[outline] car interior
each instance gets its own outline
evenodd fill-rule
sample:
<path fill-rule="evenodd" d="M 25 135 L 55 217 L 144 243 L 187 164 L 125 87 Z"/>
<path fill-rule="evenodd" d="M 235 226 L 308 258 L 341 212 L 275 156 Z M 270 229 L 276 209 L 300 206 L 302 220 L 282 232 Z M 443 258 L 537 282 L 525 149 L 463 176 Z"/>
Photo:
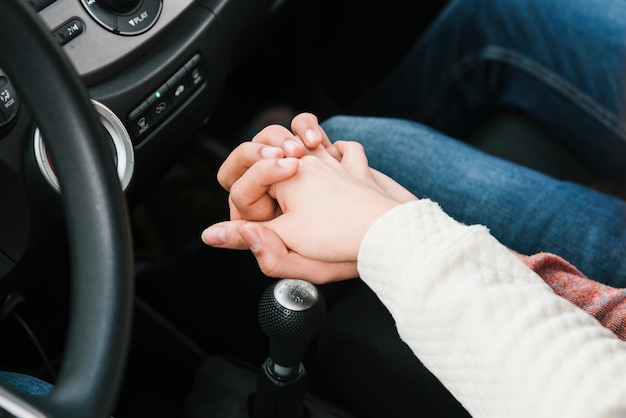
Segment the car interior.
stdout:
<path fill-rule="evenodd" d="M 392 318 L 373 293 L 359 280 L 317 286 L 326 310 L 319 328 L 303 344 L 301 380 L 291 386 L 279 378 L 268 385 L 264 362 L 269 358 L 271 337 L 259 321 L 260 300 L 277 281 L 262 275 L 251 253 L 210 248 L 200 242 L 200 233 L 207 225 L 229 218 L 227 194 L 215 180 L 218 167 L 231 150 L 268 124 L 287 124 L 296 113 L 308 111 L 322 119 L 351 111 L 360 98 L 393 67 L 445 5 L 446 0 L 413 3 L 397 0 L 383 2 L 343 0 L 3 0 L 0 5 L 0 259 L 0 370 L 30 375 L 56 385 L 49 397 L 32 397 L 0 384 L 0 417 L 266 417 L 405 417 L 426 414 L 432 417 L 461 417 L 469 415 L 398 337 Z M 605 188 L 612 187 L 551 140 L 549 131 L 514 109 L 502 109 L 466 140 L 483 150 L 564 179 Z"/>

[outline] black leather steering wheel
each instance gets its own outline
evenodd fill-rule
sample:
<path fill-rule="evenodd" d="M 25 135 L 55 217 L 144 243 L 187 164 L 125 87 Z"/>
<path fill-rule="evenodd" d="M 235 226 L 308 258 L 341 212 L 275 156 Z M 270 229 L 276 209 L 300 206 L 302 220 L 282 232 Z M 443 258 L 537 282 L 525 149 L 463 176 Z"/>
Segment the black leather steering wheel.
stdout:
<path fill-rule="evenodd" d="M 54 42 L 50 32 L 25 0 L 1 0 L 0 5 L 0 67 L 7 73 L 43 134 L 60 183 L 71 257 L 71 314 L 63 361 L 55 388 L 49 396 L 38 398 L 24 395 L 0 385 L 0 406 L 19 417 L 109 417 L 114 406 L 123 375 L 130 332 L 133 294 L 132 249 L 128 212 L 111 153 L 85 89 L 66 56 Z"/>

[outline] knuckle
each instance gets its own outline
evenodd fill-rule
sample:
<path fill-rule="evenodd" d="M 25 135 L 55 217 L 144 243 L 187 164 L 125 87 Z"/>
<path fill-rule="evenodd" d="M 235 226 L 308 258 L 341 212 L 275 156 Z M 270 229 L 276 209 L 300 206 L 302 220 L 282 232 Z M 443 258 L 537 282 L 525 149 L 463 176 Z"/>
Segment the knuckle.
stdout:
<path fill-rule="evenodd" d="M 284 272 L 283 272 L 279 262 L 275 258 L 268 256 L 263 257 L 257 257 L 257 261 L 260 269 L 263 274 L 269 277 L 278 278 L 284 278 Z"/>
<path fill-rule="evenodd" d="M 221 187 L 228 191 L 232 187 L 229 183 L 227 174 L 226 173 L 222 166 L 218 171 L 216 178 Z"/>
<path fill-rule="evenodd" d="M 265 127 L 257 134 L 253 137 L 252 142 L 257 143 L 271 144 L 275 138 L 279 137 L 281 141 L 287 135 L 291 136 L 291 132 L 283 126 L 278 124 L 274 124 Z"/>
<path fill-rule="evenodd" d="M 248 199 L 247 198 L 248 194 L 244 186 L 240 180 L 231 185 L 229 193 L 229 198 L 237 208 L 248 203 Z"/>

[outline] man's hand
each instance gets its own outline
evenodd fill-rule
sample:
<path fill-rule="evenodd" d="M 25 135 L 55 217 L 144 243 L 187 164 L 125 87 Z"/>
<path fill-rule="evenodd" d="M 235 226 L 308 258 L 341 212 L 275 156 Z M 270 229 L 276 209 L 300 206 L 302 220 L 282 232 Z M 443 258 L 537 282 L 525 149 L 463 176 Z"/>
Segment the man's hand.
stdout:
<path fill-rule="evenodd" d="M 309 113 L 301 113 L 294 117 L 291 124 L 292 132 L 280 125 L 271 125 L 263 129 L 253 137 L 252 141 L 240 144 L 227 158 L 219 169 L 217 177 L 219 184 L 233 195 L 230 188 L 243 176 L 253 176 L 255 170 L 248 172 L 254 164 L 264 159 L 274 159 L 288 157 L 300 158 L 307 152 L 313 151 L 321 145 L 330 149 L 330 153 L 338 157 L 338 153 L 319 124 L 316 116 Z M 279 214 L 279 209 L 272 200 L 264 193 L 246 195 L 245 190 L 234 193 L 242 199 L 235 202 L 229 197 L 230 219 L 243 219 L 259 221 L 270 219 Z M 285 180 L 296 173 L 293 169 L 278 167 L 267 180 L 273 183 Z M 239 184 L 245 185 L 251 183 L 244 181 Z"/>
<path fill-rule="evenodd" d="M 358 143 L 341 141 L 333 145 L 339 160 L 323 146 L 307 152 L 300 158 L 257 158 L 230 187 L 230 201 L 242 216 L 208 227 L 201 236 L 205 243 L 216 247 L 252 250 L 263 272 L 268 276 L 300 278 L 318 283 L 357 277 L 356 260 L 361 241 L 372 223 L 385 212 L 399 204 L 416 198 L 388 177 L 370 169 L 362 146 Z M 239 152 L 249 155 L 243 147 Z M 257 145 L 248 145 L 251 149 Z"/>

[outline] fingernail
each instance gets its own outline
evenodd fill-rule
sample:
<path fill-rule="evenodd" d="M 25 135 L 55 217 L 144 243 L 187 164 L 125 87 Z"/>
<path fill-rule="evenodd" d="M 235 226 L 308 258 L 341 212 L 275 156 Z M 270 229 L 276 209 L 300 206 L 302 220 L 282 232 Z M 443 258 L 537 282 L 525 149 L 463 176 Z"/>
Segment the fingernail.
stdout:
<path fill-rule="evenodd" d="M 321 138 L 320 133 L 312 129 L 307 129 L 304 134 L 306 142 L 309 144 L 313 143 L 320 140 Z"/>
<path fill-rule="evenodd" d="M 257 232 L 252 229 L 248 228 L 244 228 L 240 230 L 240 234 L 245 241 L 248 245 L 250 250 L 253 252 L 258 252 L 261 248 L 262 243 L 260 237 Z"/>
<path fill-rule="evenodd" d="M 293 140 L 289 139 L 284 142 L 283 147 L 285 151 L 287 156 L 293 155 L 294 151 L 300 147 L 299 143 Z"/>
<path fill-rule="evenodd" d="M 210 227 L 204 230 L 201 236 L 202 241 L 208 245 L 221 245 L 225 243 L 226 233 L 225 228 L 220 226 L 213 226 L 215 227 Z"/>
<path fill-rule="evenodd" d="M 276 147 L 266 146 L 261 149 L 261 156 L 264 158 L 279 158 L 283 157 L 283 150 L 280 148 Z"/>

